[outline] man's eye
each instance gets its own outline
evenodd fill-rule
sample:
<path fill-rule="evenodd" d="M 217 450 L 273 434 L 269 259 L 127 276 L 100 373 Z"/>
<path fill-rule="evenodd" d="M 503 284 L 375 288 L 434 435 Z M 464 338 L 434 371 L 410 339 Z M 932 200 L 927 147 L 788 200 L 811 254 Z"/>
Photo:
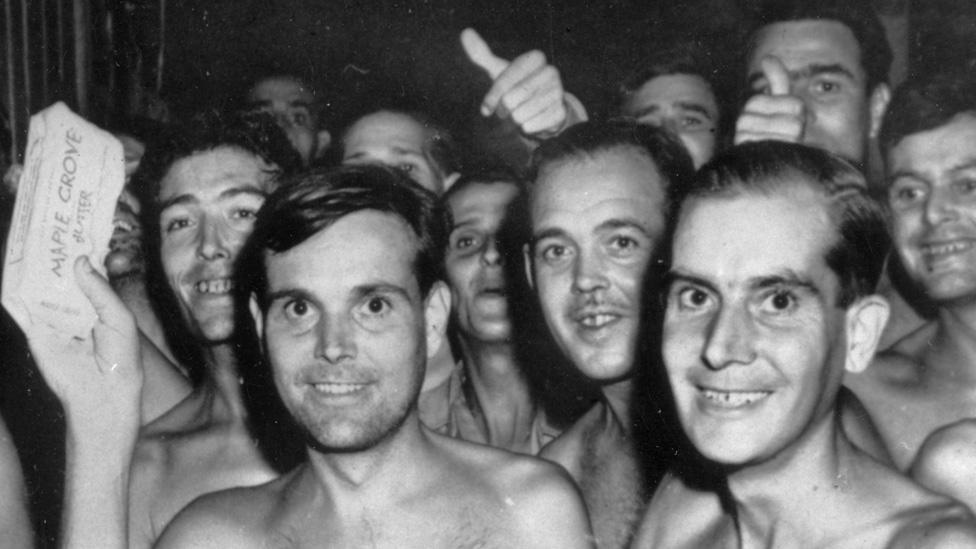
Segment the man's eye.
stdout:
<path fill-rule="evenodd" d="M 397 168 L 406 173 L 410 173 L 415 170 L 415 166 L 412 164 L 408 163 L 404 163 L 399 165 L 398 164 Z"/>
<path fill-rule="evenodd" d="M 545 262 L 552 263 L 559 262 L 567 257 L 570 253 L 569 249 L 565 246 L 557 244 L 551 244 L 541 249 L 540 255 Z"/>
<path fill-rule="evenodd" d="M 293 115 L 293 121 L 295 125 L 306 127 L 309 125 L 309 117 L 306 113 L 300 112 Z"/>
<path fill-rule="evenodd" d="M 712 296 L 706 291 L 698 287 L 686 286 L 673 291 L 672 292 L 673 299 L 676 303 L 678 309 L 684 311 L 700 311 L 709 307 L 712 301 Z"/>
<path fill-rule="evenodd" d="M 832 81 L 828 81 L 825 80 L 821 81 L 815 81 L 813 84 L 813 91 L 817 94 L 821 95 L 826 94 L 830 94 L 835 93 L 840 91 L 841 87 L 839 83 Z"/>
<path fill-rule="evenodd" d="M 681 127 L 689 129 L 696 129 L 704 125 L 704 121 L 696 117 L 685 117 L 681 119 Z"/>
<path fill-rule="evenodd" d="M 892 188 L 889 194 L 889 199 L 894 207 L 904 207 L 921 202 L 925 195 L 925 191 L 921 187 L 915 186 L 897 186 Z"/>
<path fill-rule="evenodd" d="M 165 228 L 165 232 L 168 233 L 173 232 L 187 227 L 191 224 L 189 218 L 174 218 L 166 223 Z"/>
<path fill-rule="evenodd" d="M 797 305 L 797 300 L 795 295 L 791 292 L 783 290 L 778 290 L 767 296 L 763 303 L 763 309 L 774 314 L 780 314 L 789 312 L 795 309 Z"/>
<path fill-rule="evenodd" d="M 955 181 L 953 185 L 959 193 L 967 195 L 972 194 L 976 191 L 976 179 L 961 179 L 963 180 Z"/>
<path fill-rule="evenodd" d="M 235 218 L 240 219 L 252 219 L 256 218 L 257 210 L 252 209 L 248 208 L 237 209 L 233 214 Z"/>
<path fill-rule="evenodd" d="M 307 301 L 300 299 L 293 299 L 285 304 L 283 308 L 286 316 L 293 319 L 300 319 L 305 317 L 310 314 L 311 309 Z"/>
<path fill-rule="evenodd" d="M 611 244 L 612 248 L 619 251 L 629 251 L 639 247 L 639 243 L 633 238 L 626 236 L 617 236 L 612 239 Z"/>

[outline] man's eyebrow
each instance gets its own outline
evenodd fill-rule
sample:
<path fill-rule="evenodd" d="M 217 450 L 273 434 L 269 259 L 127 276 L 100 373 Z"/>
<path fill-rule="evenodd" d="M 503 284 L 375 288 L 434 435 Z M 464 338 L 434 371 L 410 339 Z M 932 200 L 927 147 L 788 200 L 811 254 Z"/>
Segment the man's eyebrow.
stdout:
<path fill-rule="evenodd" d="M 885 177 L 885 186 L 889 186 L 899 179 L 906 178 L 922 181 L 926 179 L 922 175 L 915 171 L 910 169 L 900 169 Z"/>
<path fill-rule="evenodd" d="M 680 109 L 698 113 L 710 120 L 714 119 L 711 113 L 704 104 L 687 101 L 678 101 L 676 104 Z"/>
<path fill-rule="evenodd" d="M 410 301 L 411 297 L 407 289 L 397 284 L 385 282 L 373 282 L 359 285 L 354 288 L 354 294 L 359 298 L 375 294 L 391 294 L 399 296 L 405 300 Z"/>
<path fill-rule="evenodd" d="M 531 238 L 530 243 L 530 247 L 534 247 L 538 241 L 549 238 L 557 238 L 566 236 L 566 231 L 557 227 L 549 227 L 534 233 Z"/>
<path fill-rule="evenodd" d="M 952 167 L 949 171 L 954 174 L 974 169 L 976 169 L 976 158 L 969 158 L 964 160 L 960 163 Z"/>
<path fill-rule="evenodd" d="M 227 189 L 220 193 L 217 199 L 224 199 L 233 198 L 242 195 L 252 195 L 263 199 L 267 197 L 267 193 L 259 189 L 248 186 L 245 187 L 239 186 Z M 184 193 L 167 199 L 160 202 L 159 207 L 159 211 L 163 211 L 173 206 L 200 203 L 199 198 L 192 194 Z"/>
<path fill-rule="evenodd" d="M 660 106 L 655 103 L 642 108 L 632 114 L 631 117 L 637 119 L 647 115 L 652 114 L 660 110 Z"/>
<path fill-rule="evenodd" d="M 663 284 L 660 286 L 665 289 L 678 282 L 684 282 L 696 285 L 717 293 L 714 285 L 706 279 L 691 273 L 685 272 L 680 269 L 671 269 L 663 276 Z"/>
<path fill-rule="evenodd" d="M 853 71 L 844 65 L 838 63 L 824 64 L 815 63 L 809 65 L 798 71 L 789 71 L 789 76 L 792 81 L 798 78 L 826 75 L 841 75 L 852 80 L 857 80 Z M 757 71 L 752 73 L 748 77 L 748 85 L 750 88 L 755 86 L 756 82 L 766 77 L 762 71 Z"/>
<path fill-rule="evenodd" d="M 783 287 L 795 289 L 805 290 L 814 295 L 819 296 L 821 293 L 820 289 L 808 278 L 803 277 L 791 270 L 787 269 L 781 273 L 767 276 L 758 277 L 750 281 L 750 287 L 758 290 L 777 287 Z"/>
<path fill-rule="evenodd" d="M 624 228 L 630 228 L 638 231 L 644 235 L 650 237 L 647 227 L 639 219 L 627 217 L 625 218 L 615 218 L 607 220 L 599 224 L 596 229 L 598 231 L 603 231 Z"/>

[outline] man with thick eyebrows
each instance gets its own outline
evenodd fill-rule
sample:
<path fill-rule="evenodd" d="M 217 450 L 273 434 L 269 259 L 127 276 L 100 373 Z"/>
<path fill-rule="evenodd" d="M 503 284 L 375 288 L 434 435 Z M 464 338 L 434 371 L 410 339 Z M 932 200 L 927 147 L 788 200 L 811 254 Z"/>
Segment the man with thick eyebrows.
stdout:
<path fill-rule="evenodd" d="M 159 547 L 394 547 L 398 548 L 515 547 L 590 547 L 591 541 L 585 510 L 573 485 L 558 468 L 539 460 L 435 434 L 421 424 L 416 407 L 428 355 L 445 336 L 450 291 L 440 279 L 448 222 L 435 197 L 397 171 L 377 166 L 355 166 L 306 175 L 281 187 L 259 213 L 257 225 L 242 264 L 243 290 L 251 294 L 251 310 L 279 394 L 306 437 L 308 460 L 293 471 L 267 484 L 217 493 L 200 498 L 178 516 L 164 534 Z"/>
<path fill-rule="evenodd" d="M 926 547 L 970 547 L 976 544 L 976 522 L 964 506 L 926 490 L 856 448 L 841 427 L 836 400 L 845 372 L 860 372 L 869 366 L 888 314 L 887 302 L 873 291 L 882 271 L 886 248 L 866 245 L 885 241 L 887 229 L 881 207 L 866 194 L 862 174 L 849 163 L 820 149 L 766 140 L 737 147 L 722 154 L 697 175 L 680 201 L 672 237 L 661 350 L 681 427 L 701 460 L 721 478 L 714 491 L 696 487 L 697 479 L 678 468 L 662 482 L 648 510 L 635 547 L 794 547 L 801 548 Z"/>
<path fill-rule="evenodd" d="M 592 520 L 598 544 L 604 548 L 626 547 L 647 499 L 641 464 L 636 452 L 633 413 L 635 366 L 640 331 L 643 282 L 664 234 L 670 189 L 682 186 L 692 173 L 691 159 L 679 140 L 662 129 L 622 120 L 608 123 L 588 122 L 577 125 L 541 145 L 534 157 L 535 176 L 529 194 L 531 241 L 525 248 L 528 277 L 537 295 L 546 323 L 557 345 L 579 372 L 600 386 L 600 400 L 572 426 L 539 454 L 564 466 L 580 486 Z"/>

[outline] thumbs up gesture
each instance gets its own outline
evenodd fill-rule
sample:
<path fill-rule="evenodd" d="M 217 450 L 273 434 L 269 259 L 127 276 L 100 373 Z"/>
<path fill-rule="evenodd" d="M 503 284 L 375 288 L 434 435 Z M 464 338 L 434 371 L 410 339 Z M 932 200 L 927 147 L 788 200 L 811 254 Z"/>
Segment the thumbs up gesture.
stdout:
<path fill-rule="evenodd" d="M 461 32 L 461 43 L 469 59 L 488 74 L 493 83 L 482 102 L 480 112 L 484 117 L 496 115 L 504 119 L 511 119 L 526 136 L 536 139 L 543 139 L 553 136 L 572 123 L 586 119 L 586 115 L 578 101 L 565 94 L 558 70 L 547 62 L 545 55 L 541 51 L 533 50 L 509 61 L 495 55 L 487 44 L 477 32 L 469 28 Z"/>
<path fill-rule="evenodd" d="M 804 136 L 805 116 L 805 106 L 801 98 L 790 94 L 790 76 L 782 61 L 776 57 L 768 56 L 761 59 L 761 69 L 767 84 L 767 92 L 755 95 L 747 101 L 736 123 L 734 144 L 769 139 L 790 142 L 801 142 Z"/>

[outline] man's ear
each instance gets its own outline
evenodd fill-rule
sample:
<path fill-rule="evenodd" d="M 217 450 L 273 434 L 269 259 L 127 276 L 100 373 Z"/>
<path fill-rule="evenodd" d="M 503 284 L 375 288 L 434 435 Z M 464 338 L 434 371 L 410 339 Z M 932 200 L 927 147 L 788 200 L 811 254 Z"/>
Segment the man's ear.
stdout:
<path fill-rule="evenodd" d="M 324 129 L 318 131 L 316 135 L 316 148 L 313 154 L 313 160 L 323 158 L 326 152 L 331 144 L 332 140 L 331 133 Z"/>
<path fill-rule="evenodd" d="M 870 117 L 869 124 L 869 135 L 872 139 L 877 138 L 881 128 L 882 122 L 891 98 L 891 92 L 889 86 L 883 83 L 876 85 L 869 98 L 869 113 Z"/>
<path fill-rule="evenodd" d="M 858 300 L 847 309 L 846 316 L 846 350 L 845 369 L 851 373 L 859 373 L 864 371 L 873 360 L 877 346 L 888 320 L 890 310 L 888 302 L 882 297 L 878 295 L 869 295 Z"/>
<path fill-rule="evenodd" d="M 523 256 L 523 261 L 526 279 L 529 286 L 534 292 L 535 286 L 533 272 L 530 244 L 527 243 L 522 246 Z"/>
<path fill-rule="evenodd" d="M 258 337 L 258 342 L 263 352 L 263 314 L 259 305 L 256 295 L 251 293 L 248 300 L 248 308 L 254 323 L 256 333 Z"/>
<path fill-rule="evenodd" d="M 453 172 L 445 177 L 443 180 L 443 191 L 445 192 L 453 186 L 458 180 L 461 176 L 461 173 L 457 172 Z"/>
<path fill-rule="evenodd" d="M 431 288 L 426 299 L 425 308 L 425 319 L 427 356 L 429 360 L 445 342 L 447 335 L 447 326 L 451 308 L 451 293 L 444 281 L 436 281 Z"/>

